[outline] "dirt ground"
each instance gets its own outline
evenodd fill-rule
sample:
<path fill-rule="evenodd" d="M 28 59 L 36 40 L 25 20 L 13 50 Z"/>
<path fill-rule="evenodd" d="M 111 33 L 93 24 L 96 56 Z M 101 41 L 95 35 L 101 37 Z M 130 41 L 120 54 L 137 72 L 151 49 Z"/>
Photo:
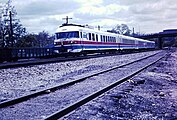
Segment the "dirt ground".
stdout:
<path fill-rule="evenodd" d="M 146 120 L 177 120 L 177 67 L 177 51 L 175 50 L 176 51 L 171 51 L 172 53 L 167 56 L 167 57 L 160 61 L 154 66 L 150 68 L 131 80 L 130 79 L 130 84 L 133 84 L 128 86 L 129 87 L 122 90 L 128 93 L 123 96 L 120 100 L 119 97 L 116 101 L 116 95 L 114 101 L 115 101 L 113 107 L 116 107 L 116 110 L 111 112 L 115 113 L 113 118 L 128 119 L 133 119 L 137 120 L 141 119 Z"/>
<path fill-rule="evenodd" d="M 69 115 L 64 117 L 63 119 L 67 119 L 92 120 L 145 120 L 177 120 L 177 49 L 174 49 L 168 52 L 168 56 L 164 58 L 160 61 L 137 76 L 133 78 L 127 82 L 118 87 L 117 87 L 96 99 L 83 106 L 79 108 L 74 112 Z"/>

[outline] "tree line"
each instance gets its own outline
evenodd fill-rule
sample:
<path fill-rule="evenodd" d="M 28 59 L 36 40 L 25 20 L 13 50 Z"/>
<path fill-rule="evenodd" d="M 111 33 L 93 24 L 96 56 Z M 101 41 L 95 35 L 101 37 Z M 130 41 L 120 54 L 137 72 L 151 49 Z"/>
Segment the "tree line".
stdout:
<path fill-rule="evenodd" d="M 14 6 L 12 6 L 12 2 L 13 1 L 9 0 L 8 1 L 4 6 L 0 6 L 0 47 L 18 47 L 16 48 L 25 47 L 43 47 L 48 46 L 52 44 L 53 44 L 54 36 L 49 35 L 49 33 L 45 31 L 39 32 L 38 34 L 34 34 L 27 32 L 26 28 L 21 24 L 19 19 L 15 16 L 17 16 L 17 13 Z"/>

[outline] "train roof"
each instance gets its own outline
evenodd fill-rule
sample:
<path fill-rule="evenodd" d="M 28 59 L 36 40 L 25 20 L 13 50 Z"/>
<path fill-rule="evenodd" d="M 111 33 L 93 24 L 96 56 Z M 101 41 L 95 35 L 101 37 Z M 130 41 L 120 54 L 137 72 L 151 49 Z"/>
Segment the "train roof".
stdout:
<path fill-rule="evenodd" d="M 142 39 L 129 36 L 121 35 L 118 35 L 123 37 L 121 38 L 127 39 L 125 38 L 132 40 L 140 41 L 145 42 L 145 41 L 150 43 L 154 43 L 156 42 L 152 41 Z"/>
<path fill-rule="evenodd" d="M 92 31 L 97 32 L 102 32 L 97 30 L 96 30 L 92 27 L 87 25 L 83 26 L 85 25 L 77 25 L 73 24 L 69 24 L 67 25 L 63 25 L 58 28 L 56 32 L 61 32 L 74 31 L 84 31 L 82 30 L 87 31 L 89 31 L 92 32 L 90 31 L 94 32 Z"/>

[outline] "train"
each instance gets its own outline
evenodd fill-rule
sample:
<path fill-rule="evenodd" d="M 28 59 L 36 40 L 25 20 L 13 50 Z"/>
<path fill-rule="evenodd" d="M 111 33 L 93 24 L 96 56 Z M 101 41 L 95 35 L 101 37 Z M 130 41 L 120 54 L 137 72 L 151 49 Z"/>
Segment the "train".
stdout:
<path fill-rule="evenodd" d="M 132 37 L 118 34 L 96 30 L 94 28 L 90 27 L 87 25 L 82 25 L 70 24 L 66 24 L 61 26 L 56 30 L 56 38 L 54 41 L 54 52 L 57 53 L 83 53 L 98 52 L 113 51 L 132 50 L 150 49 L 154 49 L 155 47 L 155 42 L 137 38 Z"/>
<path fill-rule="evenodd" d="M 47 48 L 0 48 L 0 63 L 3 63 L 5 61 L 10 62 L 14 62 L 19 60 L 20 59 L 38 58 L 47 58 L 54 57 L 56 56 L 54 52 L 53 53 L 53 48 L 45 47 Z"/>

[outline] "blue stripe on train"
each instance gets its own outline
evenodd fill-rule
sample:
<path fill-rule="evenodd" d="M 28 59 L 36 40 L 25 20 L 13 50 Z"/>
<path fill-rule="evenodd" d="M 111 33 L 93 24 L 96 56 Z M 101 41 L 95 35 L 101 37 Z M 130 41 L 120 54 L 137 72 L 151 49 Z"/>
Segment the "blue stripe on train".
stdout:
<path fill-rule="evenodd" d="M 101 46 L 103 45 L 99 46 L 94 46 L 96 45 L 92 46 L 83 46 L 77 45 L 74 45 L 70 46 L 64 46 L 65 49 L 100 49 L 109 48 L 120 49 L 120 48 L 124 49 L 137 48 L 154 48 L 150 46 L 146 47 L 148 46 L 129 46 L 131 45 L 124 46 L 126 45 L 120 46 L 120 47 L 116 45 L 114 46 Z M 62 48 L 60 47 L 55 47 L 58 48 Z"/>

